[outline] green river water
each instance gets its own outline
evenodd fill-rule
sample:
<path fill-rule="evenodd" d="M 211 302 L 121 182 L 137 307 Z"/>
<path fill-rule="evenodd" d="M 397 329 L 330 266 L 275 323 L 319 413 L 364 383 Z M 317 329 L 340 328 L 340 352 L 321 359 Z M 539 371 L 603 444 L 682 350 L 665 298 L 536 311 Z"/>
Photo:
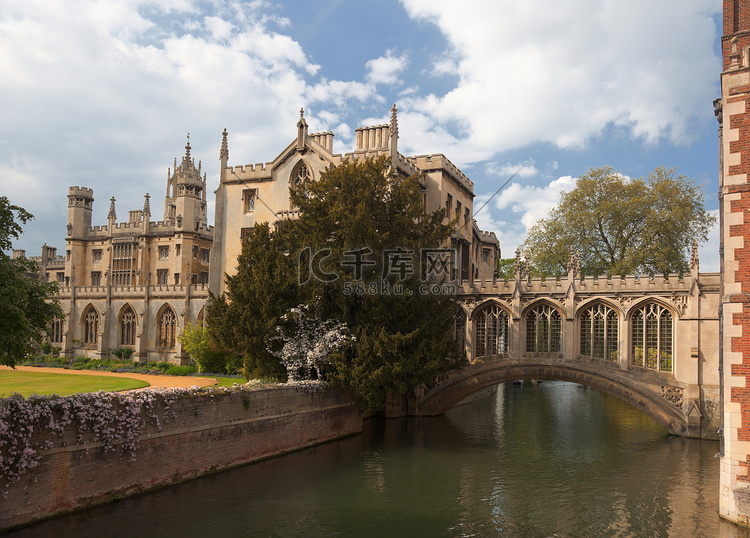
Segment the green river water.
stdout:
<path fill-rule="evenodd" d="M 265 536 L 418 537 L 505 536 L 514 537 L 665 536 L 681 537 L 747 536 L 718 518 L 719 442 L 684 439 L 670 435 L 650 419 L 616 398 L 570 383 L 549 381 L 536 385 L 528 381 L 523 385 L 501 384 L 495 392 L 455 408 L 442 417 L 367 421 L 363 434 L 28 527 L 10 535 L 55 537 L 66 536 Z"/>

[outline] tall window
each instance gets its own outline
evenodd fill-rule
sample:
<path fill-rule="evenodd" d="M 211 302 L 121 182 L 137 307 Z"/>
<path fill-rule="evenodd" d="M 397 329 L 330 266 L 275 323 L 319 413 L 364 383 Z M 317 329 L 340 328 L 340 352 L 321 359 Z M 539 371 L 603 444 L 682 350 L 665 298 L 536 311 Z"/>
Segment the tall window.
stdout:
<path fill-rule="evenodd" d="M 500 354 L 507 353 L 509 335 L 508 331 L 509 329 L 508 316 L 506 311 L 496 305 L 491 305 L 482 309 L 475 317 L 476 353 L 476 357 L 481 357 Z"/>
<path fill-rule="evenodd" d="M 58 318 L 53 320 L 51 327 L 51 342 L 56 343 L 62 343 L 63 337 L 64 321 Z"/>
<path fill-rule="evenodd" d="M 244 213 L 253 212 L 255 208 L 256 194 L 256 189 L 245 189 L 243 191 Z"/>
<path fill-rule="evenodd" d="M 653 303 L 642 307 L 635 312 L 632 319 L 632 360 L 634 365 L 662 371 L 672 372 L 673 368 L 672 360 L 673 334 L 672 314 L 668 310 L 659 304 Z"/>
<path fill-rule="evenodd" d="M 580 318 L 581 338 L 580 342 L 581 348 L 580 354 L 587 357 L 605 359 L 617 361 L 618 357 L 618 316 L 615 310 L 603 304 L 598 304 L 584 311 Z"/>
<path fill-rule="evenodd" d="M 173 310 L 167 306 L 162 312 L 159 318 L 159 333 L 158 346 L 162 348 L 174 348 L 175 344 L 176 326 L 176 316 Z"/>
<path fill-rule="evenodd" d="M 94 307 L 90 305 L 85 312 L 83 316 L 83 344 L 98 344 L 98 333 L 99 317 L 98 313 Z"/>
<path fill-rule="evenodd" d="M 130 286 L 132 275 L 136 266 L 134 258 L 135 252 L 134 244 L 130 243 L 121 243 L 112 245 L 112 284 L 115 286 Z"/>
<path fill-rule="evenodd" d="M 120 345 L 135 345 L 136 317 L 135 313 L 131 307 L 127 306 L 121 313 L 119 326 L 120 330 Z"/>
<path fill-rule="evenodd" d="M 560 313 L 555 309 L 548 305 L 542 304 L 529 311 L 526 316 L 526 351 L 534 353 L 561 353 L 561 337 L 562 321 Z"/>
<path fill-rule="evenodd" d="M 300 162 L 294 170 L 292 174 L 291 181 L 294 188 L 298 188 L 304 186 L 304 184 L 310 181 L 311 177 L 310 171 L 304 162 Z"/>
<path fill-rule="evenodd" d="M 161 286 L 166 285 L 168 285 L 168 281 L 169 271 L 168 269 L 157 269 L 157 284 Z"/>
<path fill-rule="evenodd" d="M 446 203 L 446 215 L 449 221 L 451 219 L 451 215 L 453 202 L 453 198 L 451 194 L 447 194 Z"/>
<path fill-rule="evenodd" d="M 465 349 L 466 339 L 466 315 L 463 308 L 459 308 L 455 315 L 454 322 L 454 338 L 459 345 L 461 349 Z"/>

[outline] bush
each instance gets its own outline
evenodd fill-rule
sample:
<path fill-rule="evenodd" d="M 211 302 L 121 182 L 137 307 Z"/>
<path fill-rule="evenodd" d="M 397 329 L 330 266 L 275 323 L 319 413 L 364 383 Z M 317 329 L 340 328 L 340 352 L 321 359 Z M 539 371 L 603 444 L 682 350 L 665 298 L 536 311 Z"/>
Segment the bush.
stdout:
<path fill-rule="evenodd" d="M 187 376 L 197 372 L 197 368 L 194 366 L 176 366 L 172 365 L 164 372 L 168 375 L 183 376 Z"/>
<path fill-rule="evenodd" d="M 128 347 L 118 348 L 111 351 L 111 354 L 120 359 L 129 360 L 133 353 L 132 349 Z"/>

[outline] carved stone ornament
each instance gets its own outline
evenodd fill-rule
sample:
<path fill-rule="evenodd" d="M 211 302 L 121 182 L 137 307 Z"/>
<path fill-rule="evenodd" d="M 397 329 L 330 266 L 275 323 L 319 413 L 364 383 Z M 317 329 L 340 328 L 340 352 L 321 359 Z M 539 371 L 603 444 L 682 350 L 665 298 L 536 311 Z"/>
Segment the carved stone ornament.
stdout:
<path fill-rule="evenodd" d="M 678 387 L 674 387 L 662 385 L 661 387 L 663 394 L 664 399 L 672 404 L 677 407 L 681 407 L 683 402 L 683 389 Z"/>
<path fill-rule="evenodd" d="M 684 295 L 680 296 L 672 296 L 672 300 L 675 306 L 680 312 L 682 314 L 684 313 L 687 307 L 688 301 L 688 296 Z"/>

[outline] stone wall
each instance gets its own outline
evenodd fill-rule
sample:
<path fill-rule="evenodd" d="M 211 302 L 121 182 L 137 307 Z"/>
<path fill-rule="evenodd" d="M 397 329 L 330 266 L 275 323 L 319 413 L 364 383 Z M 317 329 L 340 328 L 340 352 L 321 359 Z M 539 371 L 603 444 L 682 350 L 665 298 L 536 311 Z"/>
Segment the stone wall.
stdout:
<path fill-rule="evenodd" d="M 68 428 L 62 437 L 49 437 L 54 446 L 45 452 L 40 464 L 11 486 L 6 499 L 0 499 L 0 529 L 5 529 L 66 512 L 108 502 L 126 496 L 190 479 L 212 472 L 248 463 L 357 433 L 362 432 L 362 419 L 354 402 L 347 392 L 326 389 L 315 392 L 285 386 L 249 391 L 199 393 L 181 397 L 166 408 L 154 409 L 158 422 L 148 412 L 134 458 L 119 451 L 105 453 L 100 443 L 79 442 L 74 428 Z"/>

